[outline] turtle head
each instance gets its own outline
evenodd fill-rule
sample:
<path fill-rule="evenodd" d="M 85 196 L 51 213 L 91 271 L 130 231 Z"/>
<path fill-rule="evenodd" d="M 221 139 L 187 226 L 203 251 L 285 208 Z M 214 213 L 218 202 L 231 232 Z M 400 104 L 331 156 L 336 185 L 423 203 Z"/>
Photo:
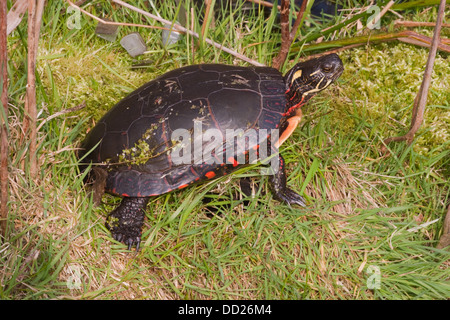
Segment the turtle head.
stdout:
<path fill-rule="evenodd" d="M 287 110 L 293 109 L 299 107 L 304 104 L 316 94 L 326 88 L 341 75 L 344 69 L 342 61 L 337 54 L 330 54 L 321 57 L 298 63 L 285 75 L 286 91 L 288 102 Z"/>

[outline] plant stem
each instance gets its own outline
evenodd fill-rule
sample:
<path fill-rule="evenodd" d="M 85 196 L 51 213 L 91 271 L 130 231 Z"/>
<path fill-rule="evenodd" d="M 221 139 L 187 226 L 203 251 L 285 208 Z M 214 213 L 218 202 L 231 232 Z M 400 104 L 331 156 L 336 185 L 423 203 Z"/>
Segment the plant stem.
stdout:
<path fill-rule="evenodd" d="M 445 0 L 441 0 L 438 11 L 436 26 L 434 30 L 433 38 L 426 65 L 422 83 L 414 103 L 414 109 L 413 107 L 411 126 L 409 132 L 403 136 L 389 138 L 384 141 L 385 145 L 392 141 L 402 141 L 406 140 L 408 144 L 412 143 L 415 134 L 420 127 L 423 121 L 423 117 L 428 95 L 434 63 L 440 39 L 440 32 L 442 27 L 446 2 Z M 386 149 L 382 147 L 382 151 L 386 151 Z"/>
<path fill-rule="evenodd" d="M 0 4 L 0 74 L 1 94 L 0 107 L 2 112 L 0 148 L 0 227 L 0 231 L 3 236 L 6 236 L 8 209 L 8 133 L 7 129 L 8 113 L 8 102 L 7 85 L 8 81 L 7 66 L 7 1 L 1 1 Z"/>

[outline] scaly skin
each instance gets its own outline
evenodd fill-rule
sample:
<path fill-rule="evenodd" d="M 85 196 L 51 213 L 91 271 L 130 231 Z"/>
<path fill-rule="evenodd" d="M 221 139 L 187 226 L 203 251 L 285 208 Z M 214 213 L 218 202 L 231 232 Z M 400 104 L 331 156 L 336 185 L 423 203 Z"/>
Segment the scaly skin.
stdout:
<path fill-rule="evenodd" d="M 115 240 L 122 242 L 127 245 L 129 250 L 135 245 L 136 247 L 136 251 L 138 251 L 141 240 L 142 227 L 143 225 L 145 214 L 144 210 L 149 200 L 148 196 L 144 198 L 130 197 L 124 197 L 120 205 L 108 215 L 105 224 Z"/>
<path fill-rule="evenodd" d="M 269 184 L 273 194 L 277 200 L 284 202 L 290 205 L 295 204 L 305 207 L 305 200 L 298 194 L 286 186 L 286 176 L 285 163 L 283 157 L 279 154 L 279 169 L 277 173 L 269 177 Z"/>

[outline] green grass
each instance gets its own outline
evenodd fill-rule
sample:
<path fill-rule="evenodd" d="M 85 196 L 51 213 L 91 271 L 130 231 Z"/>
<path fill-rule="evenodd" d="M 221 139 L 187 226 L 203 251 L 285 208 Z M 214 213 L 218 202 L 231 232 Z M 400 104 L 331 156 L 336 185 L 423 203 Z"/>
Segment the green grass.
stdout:
<path fill-rule="evenodd" d="M 64 2 L 50 1 L 44 13 L 37 67 L 39 124 L 54 113 L 86 101 L 87 107 L 75 113 L 60 116 L 44 123 L 39 133 L 39 175 L 36 181 L 29 179 L 26 141 L 20 140 L 26 77 L 26 20 L 8 37 L 9 61 L 10 199 L 9 238 L 0 242 L 0 299 L 362 299 L 445 299 L 450 296 L 448 250 L 435 248 L 442 231 L 442 222 L 450 198 L 449 91 L 448 73 L 450 68 L 448 53 L 438 53 L 424 124 L 411 147 L 401 143 L 389 145 L 391 156 L 386 158 L 380 151 L 383 139 L 407 132 L 413 101 L 419 87 L 428 49 L 393 42 L 344 51 L 340 54 L 346 69 L 340 80 L 330 89 L 316 97 L 304 110 L 305 117 L 299 127 L 281 149 L 288 166 L 290 187 L 302 192 L 308 203 L 306 208 L 291 208 L 274 200 L 267 187 L 267 177 L 258 175 L 258 168 L 251 168 L 206 184 L 153 198 L 148 205 L 140 253 L 128 252 L 125 246 L 112 240 L 104 225 L 105 216 L 121 199 L 104 195 L 102 205 L 95 207 L 77 168 L 76 148 L 87 132 L 106 111 L 133 89 L 169 70 L 194 63 L 211 62 L 245 65 L 241 61 L 207 45 L 193 46 L 189 37 L 166 49 L 162 48 L 159 30 L 121 27 L 118 39 L 129 32 L 139 31 L 147 42 L 149 53 L 138 59 L 153 61 L 146 69 L 131 69 L 132 60 L 117 42 L 109 43 L 94 35 L 95 21 L 81 16 L 81 29 L 68 30 Z M 280 39 L 274 10 L 267 18 L 255 12 L 245 17 L 239 8 L 228 12 L 208 30 L 208 37 L 267 65 L 277 52 Z M 149 19 L 102 1 L 90 1 L 83 7 L 94 14 L 120 21 L 152 24 Z M 255 196 L 245 208 L 233 195 L 239 194 L 238 178 L 251 175 L 255 177 Z M 405 20 L 434 21 L 437 8 L 404 11 Z M 215 200 L 219 213 L 210 217 L 201 200 L 212 193 L 222 195 Z M 160 14 L 171 20 L 175 18 L 176 7 L 160 6 Z M 314 24 L 301 30 L 302 36 L 313 35 L 326 26 Z M 374 275 L 373 270 L 380 270 L 379 286 L 369 288 Z M 298 54 L 293 53 L 285 68 L 292 66 Z M 382 21 L 387 25 L 398 17 L 390 15 Z M 349 36 L 357 33 L 354 29 L 344 30 Z M 142 8 L 144 1 L 134 1 Z"/>

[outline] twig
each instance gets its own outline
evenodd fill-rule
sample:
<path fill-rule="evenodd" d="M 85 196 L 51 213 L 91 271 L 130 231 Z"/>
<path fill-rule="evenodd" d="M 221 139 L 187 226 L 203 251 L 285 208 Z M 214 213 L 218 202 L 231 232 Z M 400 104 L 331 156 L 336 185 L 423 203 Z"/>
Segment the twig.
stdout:
<path fill-rule="evenodd" d="M 297 12 L 297 17 L 295 21 L 292 29 L 290 34 L 290 38 L 291 44 L 295 37 L 296 37 L 297 31 L 303 18 L 304 12 L 306 8 L 308 1 L 304 1 L 303 0 L 302 5 L 298 13 Z"/>
<path fill-rule="evenodd" d="M 427 100 L 428 92 L 431 80 L 431 76 L 436 55 L 444 16 L 445 4 L 446 0 L 441 0 L 438 11 L 436 26 L 434 30 L 433 38 L 426 65 L 422 83 L 418 93 L 415 99 L 410 130 L 406 135 L 398 137 L 392 137 L 384 140 L 384 145 L 381 149 L 383 153 L 387 151 L 386 145 L 392 141 L 402 141 L 406 140 L 408 144 L 412 143 L 415 134 L 420 127 L 423 121 L 423 116 Z"/>
<path fill-rule="evenodd" d="M 407 27 L 435 27 L 437 23 L 433 22 L 421 22 L 409 21 L 397 20 L 395 21 L 394 22 L 394 26 L 398 26 L 399 25 Z M 446 28 L 450 27 L 450 24 L 442 24 L 443 29 L 444 27 Z"/>
<path fill-rule="evenodd" d="M 281 46 L 280 50 L 278 54 L 272 61 L 272 67 L 279 70 L 286 58 L 288 53 L 290 44 L 289 21 L 289 10 L 290 0 L 282 0 L 281 5 L 280 17 L 281 37 Z"/>
<path fill-rule="evenodd" d="M 283 65 L 287 57 L 289 50 L 296 35 L 304 14 L 308 1 L 306 0 L 303 1 L 300 9 L 297 15 L 296 21 L 295 21 L 292 29 L 289 33 L 289 0 L 283 0 L 281 8 L 281 22 L 282 42 L 279 54 L 273 59 L 272 64 L 272 68 L 279 69 Z"/>
<path fill-rule="evenodd" d="M 267 1 L 257 0 L 248 0 L 246 1 L 250 2 L 260 5 L 270 8 L 271 8 L 275 5 L 272 3 Z M 278 10 L 281 10 L 281 6 L 277 6 Z"/>
<path fill-rule="evenodd" d="M 28 72 L 25 104 L 24 131 L 26 134 L 29 129 L 29 137 L 30 143 L 29 148 L 30 174 L 32 178 L 36 178 L 37 174 L 37 155 L 36 157 L 37 135 L 36 120 L 37 116 L 36 103 L 36 80 L 35 76 L 36 60 L 38 45 L 40 28 L 42 17 L 44 2 L 44 0 L 32 0 L 28 0 L 28 47 L 27 68 Z"/>
<path fill-rule="evenodd" d="M 208 38 L 202 39 L 207 43 L 244 61 L 256 66 L 264 66 L 264 65 L 241 54 L 235 51 L 223 46 L 223 45 L 215 42 Z M 141 9 L 135 7 L 129 4 L 119 0 L 112 0 L 113 2 L 123 6 L 150 18 L 158 21 L 164 24 L 168 24 L 172 25 L 172 22 L 154 15 Z M 199 34 L 180 25 L 174 23 L 173 28 L 181 32 L 185 32 L 199 39 Z M 72 3 L 68 0 L 66 0 L 70 3 Z"/>
<path fill-rule="evenodd" d="M 6 236 L 8 212 L 8 134 L 7 128 L 8 114 L 8 106 L 7 85 L 8 81 L 7 74 L 7 1 L 0 1 L 0 67 L 1 101 L 2 115 L 3 113 L 1 124 L 0 167 L 0 231 L 3 236 Z"/>

